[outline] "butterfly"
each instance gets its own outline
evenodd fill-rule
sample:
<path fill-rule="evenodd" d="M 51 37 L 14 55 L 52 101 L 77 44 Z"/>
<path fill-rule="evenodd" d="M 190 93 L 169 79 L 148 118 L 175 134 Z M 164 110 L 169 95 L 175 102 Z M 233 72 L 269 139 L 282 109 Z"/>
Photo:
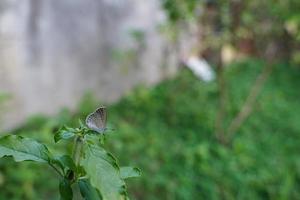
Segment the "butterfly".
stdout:
<path fill-rule="evenodd" d="M 102 106 L 98 108 L 94 111 L 94 112 L 88 115 L 86 119 L 86 124 L 88 127 L 89 128 L 99 133 L 103 134 L 107 129 L 106 125 L 107 117 L 106 107 Z"/>

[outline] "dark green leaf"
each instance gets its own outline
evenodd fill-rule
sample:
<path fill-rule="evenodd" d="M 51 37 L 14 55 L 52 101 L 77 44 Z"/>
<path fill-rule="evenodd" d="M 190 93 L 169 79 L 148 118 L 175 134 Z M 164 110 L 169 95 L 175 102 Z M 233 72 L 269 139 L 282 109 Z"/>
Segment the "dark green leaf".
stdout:
<path fill-rule="evenodd" d="M 140 169 L 139 169 L 135 167 L 121 167 L 120 170 L 120 174 L 122 179 L 137 177 L 141 176 L 141 172 Z"/>
<path fill-rule="evenodd" d="M 0 139 L 0 158 L 4 156 L 11 156 L 15 159 L 14 160 L 18 162 L 27 160 L 31 161 L 44 162 L 50 162 L 51 158 L 51 155 L 49 151 L 46 146 L 32 139 L 26 138 L 24 138 L 20 136 L 13 135 L 9 135 L 1 138 Z"/>
<path fill-rule="evenodd" d="M 56 142 L 57 142 L 61 140 L 62 139 L 66 139 L 64 140 L 69 139 L 73 137 L 74 137 L 75 134 L 73 134 L 75 133 L 67 130 L 61 130 L 57 132 L 54 136 L 55 143 Z"/>
<path fill-rule="evenodd" d="M 88 180 L 79 180 L 78 183 L 80 191 L 81 194 L 84 199 L 85 200 L 102 200 L 101 194 L 100 194 L 98 190 L 91 186 L 91 185 Z"/>
<path fill-rule="evenodd" d="M 98 135 L 100 134 L 96 131 L 90 129 L 85 133 L 92 135 Z"/>
<path fill-rule="evenodd" d="M 64 179 L 60 181 L 59 188 L 61 199 L 62 200 L 72 200 L 73 196 L 73 194 L 71 186 L 70 181 L 69 181 L 65 179 Z"/>
<path fill-rule="evenodd" d="M 72 158 L 68 155 L 62 155 L 64 156 L 56 157 L 53 162 L 56 164 L 58 164 L 61 168 L 62 170 L 69 169 L 73 170 L 74 172 L 76 169 L 76 167 Z"/>
<path fill-rule="evenodd" d="M 126 191 L 125 182 L 121 179 L 120 175 L 120 171 L 116 161 L 113 156 L 100 147 L 93 145 L 85 145 L 85 156 L 81 162 L 82 166 L 84 167 L 88 177 L 90 178 L 91 185 L 99 190 L 102 195 L 103 200 L 118 200 L 126 198 Z"/>

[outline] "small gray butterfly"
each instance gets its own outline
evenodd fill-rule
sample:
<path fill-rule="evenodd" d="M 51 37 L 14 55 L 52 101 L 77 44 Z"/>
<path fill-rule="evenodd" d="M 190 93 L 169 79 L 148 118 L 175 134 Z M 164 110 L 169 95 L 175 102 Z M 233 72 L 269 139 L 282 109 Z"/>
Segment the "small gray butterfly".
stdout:
<path fill-rule="evenodd" d="M 89 128 L 97 132 L 102 134 L 107 130 L 106 126 L 107 116 L 106 107 L 102 106 L 101 106 L 92 113 L 87 116 L 86 120 L 86 124 L 88 127 Z"/>

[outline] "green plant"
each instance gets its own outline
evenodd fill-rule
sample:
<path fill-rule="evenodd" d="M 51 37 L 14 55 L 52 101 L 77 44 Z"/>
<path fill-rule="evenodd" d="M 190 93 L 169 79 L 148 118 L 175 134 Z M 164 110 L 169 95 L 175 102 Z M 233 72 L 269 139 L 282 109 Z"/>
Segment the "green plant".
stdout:
<path fill-rule="evenodd" d="M 72 185 L 78 185 L 82 197 L 87 200 L 101 199 L 102 200 L 112 200 L 129 199 L 127 195 L 126 186 L 124 180 L 131 177 L 136 177 L 140 176 L 140 169 L 131 167 L 119 167 L 118 163 L 114 156 L 106 151 L 102 146 L 105 138 L 104 132 L 107 131 L 106 124 L 106 109 L 101 107 L 87 117 L 85 126 L 80 120 L 80 127 L 76 128 L 72 128 L 65 126 L 58 131 L 54 137 L 55 142 L 62 140 L 67 140 L 74 139 L 73 151 L 72 156 L 67 154 L 55 156 L 48 150 L 47 146 L 35 140 L 16 135 L 7 135 L 0 138 L 0 158 L 6 156 L 12 156 L 16 162 L 27 161 L 33 161 L 41 163 L 46 163 L 57 172 L 60 177 L 59 188 L 61 199 L 65 200 L 69 200 L 73 199 Z"/>

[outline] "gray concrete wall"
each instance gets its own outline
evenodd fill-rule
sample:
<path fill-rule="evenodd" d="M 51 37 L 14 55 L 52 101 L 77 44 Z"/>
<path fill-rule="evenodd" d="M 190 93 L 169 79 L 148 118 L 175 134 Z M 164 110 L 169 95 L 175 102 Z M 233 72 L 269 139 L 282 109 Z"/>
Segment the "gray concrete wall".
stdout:
<path fill-rule="evenodd" d="M 175 66 L 167 68 L 163 66 L 170 61 L 170 45 L 160 33 L 158 27 L 165 19 L 164 13 L 160 7 L 159 0 L 24 0 L 1 0 L 0 7 L 0 91 L 9 93 L 12 97 L 8 106 L 9 112 L 1 113 L 5 123 L 4 128 L 10 128 L 23 121 L 26 117 L 35 113 L 41 113 L 52 114 L 56 112 L 63 106 L 73 108 L 84 93 L 88 90 L 92 91 L 100 100 L 110 102 L 116 100 L 127 91 L 134 86 L 141 83 L 152 84 L 160 80 L 166 75 L 176 70 Z"/>

